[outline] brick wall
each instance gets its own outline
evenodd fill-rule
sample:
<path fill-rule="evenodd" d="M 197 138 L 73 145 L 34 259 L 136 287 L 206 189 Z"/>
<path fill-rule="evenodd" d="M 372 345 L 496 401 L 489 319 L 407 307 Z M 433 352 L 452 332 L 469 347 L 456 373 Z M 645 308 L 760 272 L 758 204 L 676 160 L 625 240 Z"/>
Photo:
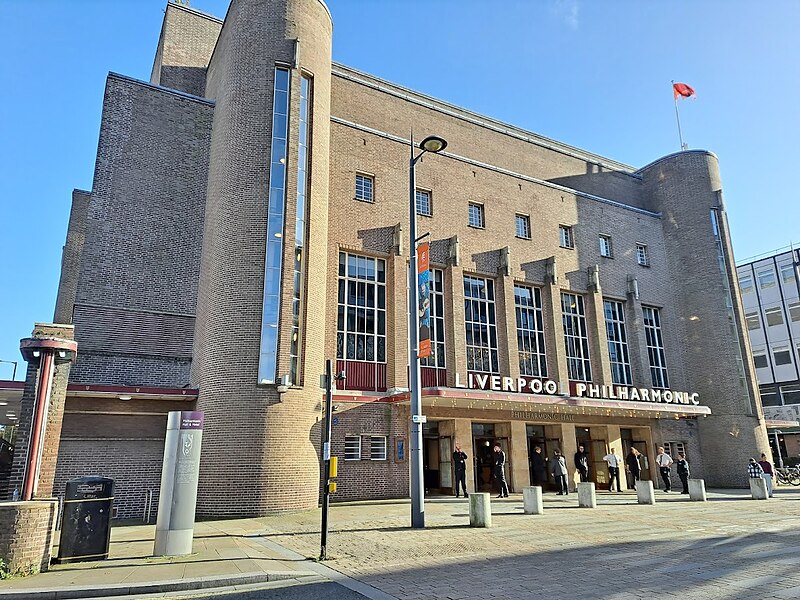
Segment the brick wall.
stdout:
<path fill-rule="evenodd" d="M 58 505 L 55 501 L 38 500 L 26 502 L 12 502 L 0 504 L 0 557 L 5 563 L 9 573 L 16 575 L 28 575 L 49 570 Z"/>
<path fill-rule="evenodd" d="M 62 253 L 61 271 L 54 317 L 54 321 L 58 323 L 72 323 L 72 316 L 79 276 L 82 252 L 86 234 L 87 216 L 91 192 L 75 189 L 72 194 L 72 202 L 69 220 L 67 238 Z"/>

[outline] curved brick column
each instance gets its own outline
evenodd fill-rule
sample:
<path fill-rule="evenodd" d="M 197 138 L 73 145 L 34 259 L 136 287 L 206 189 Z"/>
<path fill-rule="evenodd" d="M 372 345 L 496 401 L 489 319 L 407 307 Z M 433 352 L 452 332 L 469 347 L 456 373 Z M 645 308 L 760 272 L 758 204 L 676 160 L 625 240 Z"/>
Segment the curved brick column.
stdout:
<path fill-rule="evenodd" d="M 750 359 L 749 344 L 738 288 L 734 274 L 735 265 L 729 237 L 717 156 L 705 151 L 687 151 L 665 157 L 640 170 L 650 209 L 663 212 L 662 222 L 669 271 L 675 288 L 672 298 L 682 322 L 668 325 L 680 327 L 687 384 L 712 409 L 712 416 L 699 420 L 700 440 L 705 468 L 705 480 L 709 486 L 747 485 L 746 466 L 748 458 L 769 450 L 754 368 Z M 713 234 L 712 209 L 716 213 L 724 266 L 720 261 L 720 246 Z M 663 422 L 661 430 L 669 429 L 669 424 Z M 732 299 L 732 312 L 728 306 L 728 298 Z"/>
<path fill-rule="evenodd" d="M 215 100 L 196 327 L 192 380 L 200 389 L 197 409 L 206 412 L 197 512 L 201 516 L 246 516 L 317 507 L 319 479 L 318 461 L 310 432 L 320 413 L 319 375 L 323 370 L 327 220 L 332 22 L 327 7 L 319 0 L 232 0 L 207 75 L 206 96 Z M 274 385 L 257 385 L 264 279 L 272 126 L 274 70 L 277 63 L 291 68 L 285 223 L 277 374 L 288 374 L 297 185 L 300 84 L 302 73 L 313 76 L 310 181 L 306 215 L 307 229 L 305 284 L 306 295 L 300 324 L 304 341 L 299 386 L 279 396 Z"/>

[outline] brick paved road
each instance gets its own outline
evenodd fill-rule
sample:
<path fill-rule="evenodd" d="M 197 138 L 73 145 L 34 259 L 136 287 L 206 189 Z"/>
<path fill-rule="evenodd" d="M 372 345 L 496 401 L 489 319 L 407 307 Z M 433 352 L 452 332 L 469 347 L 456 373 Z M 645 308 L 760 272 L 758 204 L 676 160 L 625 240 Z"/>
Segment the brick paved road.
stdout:
<path fill-rule="evenodd" d="M 709 503 L 692 503 L 679 495 L 659 494 L 656 506 L 637 506 L 634 494 L 598 495 L 598 509 L 579 509 L 574 494 L 567 499 L 546 495 L 544 516 L 524 516 L 520 495 L 504 501 L 493 500 L 493 529 L 469 529 L 468 508 L 465 500 L 437 499 L 426 502 L 426 530 L 408 529 L 410 505 L 399 501 L 332 506 L 328 566 L 394 596 L 405 599 L 532 598 L 560 599 L 591 598 L 625 599 L 636 598 L 792 599 L 800 597 L 800 491 L 779 491 L 771 501 L 754 501 L 738 492 L 711 493 Z M 260 519 L 270 540 L 313 558 L 319 553 L 319 512 Z"/>

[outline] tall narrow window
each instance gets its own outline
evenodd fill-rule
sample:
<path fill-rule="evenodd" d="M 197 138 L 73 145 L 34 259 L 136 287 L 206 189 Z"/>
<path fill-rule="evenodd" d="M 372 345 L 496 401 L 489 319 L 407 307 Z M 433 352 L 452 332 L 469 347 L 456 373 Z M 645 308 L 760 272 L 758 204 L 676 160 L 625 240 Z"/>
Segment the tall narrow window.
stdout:
<path fill-rule="evenodd" d="M 568 373 L 570 380 L 587 381 L 592 380 L 587 329 L 585 315 L 584 300 L 582 296 L 568 293 L 561 293 L 563 327 L 565 340 Z"/>
<path fill-rule="evenodd" d="M 516 317 L 520 374 L 537 377 L 547 377 L 547 372 L 541 294 L 539 289 L 515 284 L 515 307 Z"/>
<path fill-rule="evenodd" d="M 374 202 L 374 178 L 370 175 L 356 173 L 355 190 L 355 199 L 358 200 L 371 203 Z"/>
<path fill-rule="evenodd" d="M 298 140 L 298 157 L 295 240 L 294 267 L 293 271 L 294 279 L 292 305 L 292 324 L 289 373 L 291 384 L 299 384 L 299 367 L 301 359 L 302 339 L 301 323 L 302 319 L 302 297 L 304 274 L 304 251 L 306 231 L 306 217 L 307 188 L 309 181 L 309 153 L 311 129 L 312 81 L 308 76 L 302 76 L 301 81 Z"/>
<path fill-rule="evenodd" d="M 386 363 L 386 291 L 385 260 L 339 252 L 339 261 L 337 335 L 337 359 L 356 361 Z"/>
<path fill-rule="evenodd" d="M 599 247 L 601 256 L 611 258 L 613 257 L 612 250 L 612 243 L 611 236 L 607 235 L 599 235 Z"/>
<path fill-rule="evenodd" d="M 573 229 L 571 226 L 561 225 L 559 227 L 560 243 L 560 247 L 565 248 L 574 248 L 574 242 Z"/>
<path fill-rule="evenodd" d="M 274 384 L 277 378 L 276 362 L 280 313 L 280 300 L 284 223 L 286 199 L 286 167 L 290 72 L 286 67 L 276 67 L 275 72 L 272 121 L 271 153 L 269 183 L 265 272 L 258 382 L 264 384 Z"/>
<path fill-rule="evenodd" d="M 418 215 L 432 217 L 432 211 L 431 192 L 427 190 L 416 189 L 416 210 Z"/>
<path fill-rule="evenodd" d="M 464 276 L 465 328 L 467 363 L 468 371 L 492 373 L 498 373 L 498 351 L 494 293 L 492 280 L 468 276 Z"/>
<path fill-rule="evenodd" d="M 516 237 L 524 239 L 531 239 L 530 217 L 526 215 L 516 214 Z"/>
<path fill-rule="evenodd" d="M 473 203 L 468 203 L 468 225 L 472 227 L 481 228 L 485 228 L 484 209 L 483 204 Z"/>
<path fill-rule="evenodd" d="M 430 275 L 430 307 L 431 329 L 431 356 L 421 359 L 421 365 L 427 367 L 433 367 L 439 369 L 445 369 L 444 305 L 443 280 L 443 271 L 439 269 L 432 269 Z"/>
<path fill-rule="evenodd" d="M 623 385 L 631 385 L 632 381 L 629 352 L 627 341 L 624 312 L 624 306 L 621 302 L 610 300 L 604 300 L 604 311 L 613 383 Z"/>
<path fill-rule="evenodd" d="M 643 312 L 647 347 L 650 366 L 652 385 L 657 388 L 665 388 L 669 387 L 660 315 L 660 310 L 652 307 L 643 307 Z"/>
<path fill-rule="evenodd" d="M 636 244 L 636 251 L 637 261 L 639 265 L 646 266 L 650 265 L 649 259 L 649 255 L 647 245 L 643 244 Z"/>

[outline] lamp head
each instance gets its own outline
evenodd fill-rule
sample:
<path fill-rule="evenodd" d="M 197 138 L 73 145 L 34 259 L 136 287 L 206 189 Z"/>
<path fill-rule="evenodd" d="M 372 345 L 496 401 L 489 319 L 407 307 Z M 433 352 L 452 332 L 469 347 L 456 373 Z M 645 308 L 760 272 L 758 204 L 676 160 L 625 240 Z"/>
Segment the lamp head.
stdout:
<path fill-rule="evenodd" d="M 427 137 L 420 142 L 419 147 L 425 151 L 435 153 L 437 153 L 445 149 L 447 145 L 447 141 L 440 137 L 433 135 Z"/>

